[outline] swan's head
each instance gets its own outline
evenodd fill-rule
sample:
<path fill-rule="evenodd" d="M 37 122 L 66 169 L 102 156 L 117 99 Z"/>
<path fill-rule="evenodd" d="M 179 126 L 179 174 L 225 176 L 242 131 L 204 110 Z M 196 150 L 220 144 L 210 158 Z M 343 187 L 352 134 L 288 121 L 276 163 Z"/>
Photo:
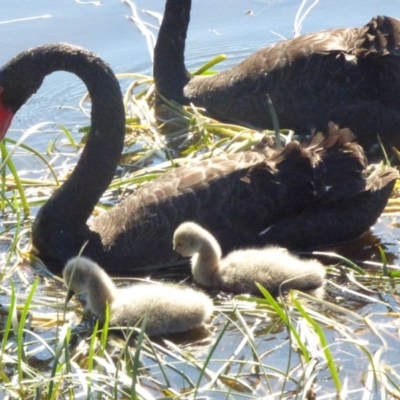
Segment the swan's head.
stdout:
<path fill-rule="evenodd" d="M 4 137 L 14 115 L 29 98 L 38 91 L 42 84 L 45 76 L 55 71 L 62 70 L 73 72 L 83 65 L 81 58 L 94 59 L 93 54 L 81 49 L 81 48 L 64 43 L 58 43 L 38 47 L 22 52 L 11 60 L 0 69 L 0 141 Z"/>
<path fill-rule="evenodd" d="M 40 88 L 44 78 L 43 69 L 39 62 L 37 52 L 32 50 L 28 50 L 15 57 L 0 69 L 0 140 L 3 139 L 11 123 L 12 119 L 15 114 L 28 99 L 32 95 Z"/>
<path fill-rule="evenodd" d="M 175 231 L 173 239 L 173 249 L 178 253 L 184 257 L 190 257 L 194 255 L 200 251 L 202 247 L 203 242 L 202 237 L 206 231 L 201 227 L 193 222 L 185 222 L 180 225 Z"/>
<path fill-rule="evenodd" d="M 94 277 L 98 275 L 102 270 L 96 263 L 89 259 L 85 257 L 75 257 L 68 261 L 63 270 L 63 278 L 66 285 L 68 289 L 67 296 L 67 302 L 71 299 L 74 294 L 78 294 L 87 293 L 90 285 Z"/>
<path fill-rule="evenodd" d="M 87 308 L 99 319 L 103 321 L 104 319 L 106 304 L 110 305 L 117 299 L 117 290 L 111 279 L 103 269 L 97 264 L 91 260 L 85 257 L 75 257 L 67 262 L 63 270 L 63 277 L 68 289 L 66 303 L 76 294 L 87 294 Z"/>

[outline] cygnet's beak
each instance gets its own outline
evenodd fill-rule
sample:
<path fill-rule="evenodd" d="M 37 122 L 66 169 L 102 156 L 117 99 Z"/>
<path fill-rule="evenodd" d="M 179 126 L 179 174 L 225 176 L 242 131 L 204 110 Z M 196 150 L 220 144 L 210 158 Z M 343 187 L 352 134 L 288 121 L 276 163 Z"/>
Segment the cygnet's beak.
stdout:
<path fill-rule="evenodd" d="M 66 299 L 66 303 L 68 303 L 74 295 L 75 294 L 74 291 L 73 291 L 70 289 L 68 289 Z"/>

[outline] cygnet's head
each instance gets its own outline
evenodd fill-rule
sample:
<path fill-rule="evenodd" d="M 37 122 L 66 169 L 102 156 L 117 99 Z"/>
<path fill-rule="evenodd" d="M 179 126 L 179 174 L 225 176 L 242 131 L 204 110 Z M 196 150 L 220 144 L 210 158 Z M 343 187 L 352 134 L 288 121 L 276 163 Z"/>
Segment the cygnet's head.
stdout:
<path fill-rule="evenodd" d="M 67 302 L 71 299 L 74 294 L 79 294 L 88 292 L 88 289 L 92 278 L 97 275 L 103 271 L 96 263 L 89 259 L 85 257 L 75 257 L 68 261 L 63 270 L 63 277 L 64 281 L 68 288 L 67 298 Z"/>
<path fill-rule="evenodd" d="M 174 234 L 173 241 L 173 249 L 177 252 L 184 257 L 190 257 L 197 253 L 201 250 L 203 242 L 202 238 L 205 233 L 208 234 L 208 232 L 194 222 L 184 222 L 176 229 Z"/>

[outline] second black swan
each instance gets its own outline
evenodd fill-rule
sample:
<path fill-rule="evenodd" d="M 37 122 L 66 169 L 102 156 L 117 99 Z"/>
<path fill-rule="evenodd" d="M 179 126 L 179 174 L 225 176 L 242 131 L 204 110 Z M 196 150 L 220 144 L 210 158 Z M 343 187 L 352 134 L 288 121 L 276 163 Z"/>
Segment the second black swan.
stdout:
<path fill-rule="evenodd" d="M 140 267 L 175 263 L 178 257 L 171 247 L 173 232 L 184 220 L 192 220 L 202 225 L 216 237 L 224 253 L 235 248 L 271 244 L 280 244 L 291 249 L 304 249 L 352 239 L 362 235 L 375 223 L 385 206 L 397 177 L 397 170 L 390 168 L 376 173 L 367 179 L 364 175 L 366 163 L 362 148 L 351 141 L 350 132 L 333 128 L 326 139 L 317 135 L 307 146 L 292 141 L 280 152 L 249 151 L 238 154 L 218 156 L 174 169 L 155 180 L 144 184 L 109 212 L 90 219 L 92 211 L 113 177 L 123 148 L 125 129 L 125 113 L 119 84 L 110 68 L 99 57 L 84 49 L 66 44 L 54 44 L 35 48 L 22 53 L 0 69 L 0 138 L 4 137 L 14 114 L 40 87 L 45 77 L 55 71 L 63 70 L 76 74 L 86 85 L 92 101 L 90 133 L 78 163 L 66 182 L 56 191 L 39 211 L 32 228 L 32 240 L 34 251 L 53 272 L 60 273 L 67 260 L 78 255 L 83 245 L 87 243 L 82 254 L 101 264 L 108 273 L 121 275 L 134 274 Z"/>
<path fill-rule="evenodd" d="M 167 0 L 163 19 L 154 52 L 154 77 L 157 90 L 165 97 L 183 104 L 191 103 L 204 108 L 215 118 L 263 129 L 273 127 L 266 94 L 270 96 L 281 127 L 294 130 L 298 133 L 307 133 L 313 130 L 325 131 L 330 121 L 352 130 L 360 144 L 372 156 L 380 155 L 377 139 L 378 133 L 389 151 L 391 146 L 400 147 L 400 23 L 398 19 L 382 16 L 374 18 L 362 28 L 335 29 L 302 35 L 296 38 L 279 42 L 256 52 L 237 65 L 212 76 L 191 76 L 186 69 L 184 55 L 186 37 L 190 18 L 191 0 Z"/>

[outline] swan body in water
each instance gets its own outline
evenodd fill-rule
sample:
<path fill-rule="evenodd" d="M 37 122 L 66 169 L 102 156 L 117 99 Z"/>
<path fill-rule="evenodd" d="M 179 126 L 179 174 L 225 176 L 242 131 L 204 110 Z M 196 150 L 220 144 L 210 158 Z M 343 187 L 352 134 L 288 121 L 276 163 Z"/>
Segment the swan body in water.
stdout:
<path fill-rule="evenodd" d="M 260 292 L 254 282 L 258 282 L 274 295 L 278 294 L 280 290 L 296 289 L 311 292 L 320 296 L 325 276 L 325 267 L 318 261 L 313 259 L 309 260 L 301 259 L 290 253 L 286 249 L 277 247 L 269 247 L 257 249 L 247 249 L 233 251 L 222 258 L 220 246 L 212 234 L 194 222 L 185 222 L 178 227 L 174 234 L 173 241 L 173 248 L 184 257 L 192 257 L 192 272 L 194 281 L 203 286 L 238 293 L 256 293 Z"/>
<path fill-rule="evenodd" d="M 225 253 L 240 246 L 261 246 L 275 244 L 294 249 L 307 249 L 357 238 L 369 229 L 377 220 L 385 206 L 397 177 L 397 171 L 391 167 L 365 178 L 365 172 L 367 165 L 362 148 L 353 142 L 350 132 L 332 127 L 327 137 L 317 136 L 308 144 L 290 143 L 281 151 L 259 150 L 227 155 L 220 155 L 175 168 L 156 179 L 140 186 L 137 190 L 108 212 L 90 219 L 93 209 L 112 180 L 122 152 L 125 132 L 125 111 L 118 81 L 109 66 L 96 55 L 82 48 L 66 44 L 55 44 L 38 47 L 21 53 L 0 69 L 0 139 L 4 137 L 13 117 L 27 100 L 38 91 L 45 77 L 55 71 L 67 71 L 75 74 L 86 84 L 92 103 L 90 133 L 77 165 L 70 176 L 52 195 L 39 211 L 32 227 L 33 252 L 55 273 L 60 273 L 66 262 L 81 253 L 99 263 L 107 272 L 116 275 L 130 275 L 145 271 L 148 266 L 173 265 L 180 258 L 171 248 L 171 239 L 178 224 L 191 219 L 213 232 Z"/>
<path fill-rule="evenodd" d="M 334 29 L 307 34 L 277 43 L 256 52 L 235 66 L 212 76 L 191 76 L 185 66 L 184 52 L 191 11 L 191 0 L 167 0 L 163 19 L 159 32 L 154 54 L 154 78 L 157 91 L 165 97 L 181 103 L 204 107 L 210 115 L 217 119 L 263 129 L 273 127 L 267 99 L 267 93 L 271 99 L 281 127 L 291 129 L 298 133 L 309 133 L 312 129 L 325 132 L 330 121 L 353 131 L 358 141 L 368 153 L 381 154 L 377 141 L 378 133 L 388 150 L 393 146 L 400 148 L 400 30 L 400 20 L 381 15 L 360 28 Z"/>
<path fill-rule="evenodd" d="M 105 271 L 96 263 L 86 257 L 77 257 L 70 260 L 66 265 L 63 271 L 63 277 L 68 289 L 67 301 L 71 298 L 73 294 L 87 293 L 87 305 L 92 312 L 103 324 L 107 302 L 110 308 L 110 325 L 121 327 L 133 327 L 139 324 L 147 312 L 148 318 L 145 330 L 148 335 L 160 336 L 192 330 L 203 325 L 210 317 L 213 311 L 213 304 L 211 299 L 202 292 L 172 284 L 136 284 L 126 288 L 118 289 Z"/>

